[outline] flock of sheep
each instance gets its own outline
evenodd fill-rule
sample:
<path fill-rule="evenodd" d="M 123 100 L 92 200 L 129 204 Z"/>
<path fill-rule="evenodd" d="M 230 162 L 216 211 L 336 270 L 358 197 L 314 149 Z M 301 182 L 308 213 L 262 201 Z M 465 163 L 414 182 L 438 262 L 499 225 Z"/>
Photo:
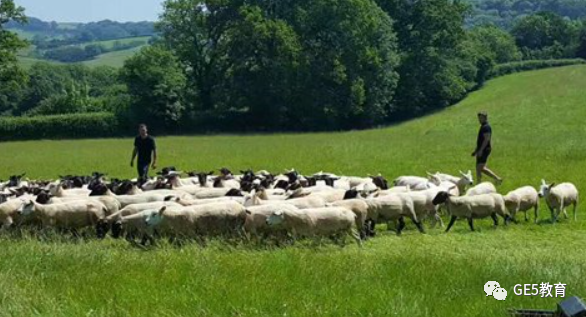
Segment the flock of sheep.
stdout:
<path fill-rule="evenodd" d="M 79 234 L 80 229 L 93 228 L 98 238 L 104 238 L 109 232 L 116 238 L 123 236 L 130 240 L 140 238 L 143 245 L 149 242 L 154 245 L 156 237 L 167 237 L 173 240 L 189 238 L 202 239 L 215 236 L 265 240 L 325 237 L 344 241 L 348 234 L 359 243 L 375 234 L 375 224 L 383 223 L 400 235 L 406 225 L 406 217 L 424 234 L 423 220 L 429 219 L 433 228 L 438 223 L 444 226 L 440 213 L 445 212 L 450 218 L 446 233 L 458 218 L 467 219 L 471 230 L 474 230 L 473 219 L 492 217 L 496 227 L 499 215 L 505 222 L 516 221 L 516 214 L 523 211 L 527 222 L 529 210 L 534 210 L 537 223 L 540 196 L 544 198 L 555 222 L 561 212 L 567 217 L 566 208 L 572 205 L 575 219 L 579 193 L 572 183 L 548 184 L 543 180 L 538 191 L 530 186 L 522 187 L 503 195 L 498 194 L 493 184 L 486 182 L 475 185 L 470 171 L 456 176 L 440 173 L 427 173 L 427 177 L 403 176 L 395 179 L 391 188 L 381 175 L 367 178 L 336 175 L 322 172 L 309 176 L 303 176 L 293 169 L 276 176 L 266 171 L 243 171 L 237 176 L 224 167 L 219 174 L 190 172 L 187 178 L 173 167 L 163 169 L 160 175 L 147 181 L 107 179 L 100 172 L 89 176 L 65 176 L 56 181 L 33 181 L 23 179 L 24 175 L 11 176 L 9 181 L 0 183 L 0 220 L 4 231 L 16 227 L 52 229 Z"/>

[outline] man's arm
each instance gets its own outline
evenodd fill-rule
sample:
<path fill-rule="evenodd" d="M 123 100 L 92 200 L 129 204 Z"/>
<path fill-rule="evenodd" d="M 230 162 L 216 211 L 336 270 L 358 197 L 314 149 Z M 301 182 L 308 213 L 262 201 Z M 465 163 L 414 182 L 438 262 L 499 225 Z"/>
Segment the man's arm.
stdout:
<path fill-rule="evenodd" d="M 157 152 L 156 148 L 153 149 L 153 153 L 152 156 L 153 154 L 152 167 L 154 169 L 156 169 L 157 156 Z"/>
<path fill-rule="evenodd" d="M 490 141 L 491 139 L 491 133 L 486 133 L 483 135 L 484 139 L 484 140 L 479 149 L 477 150 L 476 155 L 479 156 L 484 152 L 484 150 Z"/>
<path fill-rule="evenodd" d="M 135 146 L 132 153 L 132 157 L 131 159 L 130 166 L 133 167 L 135 158 L 136 158 L 137 152 L 137 147 Z"/>

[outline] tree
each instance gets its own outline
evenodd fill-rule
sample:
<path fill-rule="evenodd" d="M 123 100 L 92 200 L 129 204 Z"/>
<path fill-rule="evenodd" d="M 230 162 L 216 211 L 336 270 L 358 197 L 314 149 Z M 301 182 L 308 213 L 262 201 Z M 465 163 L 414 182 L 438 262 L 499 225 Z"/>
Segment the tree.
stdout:
<path fill-rule="evenodd" d="M 121 77 L 128 87 L 132 100 L 131 111 L 134 118 L 138 121 L 144 122 L 155 127 L 171 129 L 178 123 L 184 113 L 185 108 L 182 95 L 186 88 L 186 80 L 182 65 L 172 53 L 159 46 L 150 46 L 143 49 L 137 54 L 126 61 L 121 71 Z"/>
<path fill-rule="evenodd" d="M 520 20 L 513 28 L 512 33 L 515 37 L 518 45 L 525 53 L 526 57 L 545 58 L 553 58 L 572 57 L 573 51 L 569 48 L 573 46 L 577 36 L 577 30 L 573 24 L 555 13 L 549 12 L 542 12 L 528 16 Z"/>
<path fill-rule="evenodd" d="M 11 22 L 22 23 L 26 23 L 27 20 L 24 14 L 24 9 L 16 6 L 12 0 L 0 0 L 0 113 L 10 112 L 14 110 L 20 99 L 23 86 L 26 82 L 26 77 L 23 71 L 18 67 L 16 53 L 21 49 L 27 47 L 27 42 L 22 40 L 14 33 L 6 30 L 5 25 Z"/>
<path fill-rule="evenodd" d="M 489 55 L 495 63 L 504 63 L 521 60 L 522 56 L 521 53 L 516 45 L 514 37 L 509 33 L 495 26 L 479 26 L 481 27 L 476 27 L 469 31 L 469 39 L 477 45 L 479 50 Z"/>
<path fill-rule="evenodd" d="M 396 94 L 395 109 L 403 115 L 410 116 L 419 114 L 428 110 L 447 106 L 464 97 L 467 91 L 474 86 L 475 70 L 470 71 L 468 63 L 464 63 L 466 57 L 461 52 L 461 46 L 467 37 L 464 28 L 464 20 L 469 7 L 458 1 L 442 0 L 377 0 L 380 6 L 394 19 L 399 45 L 399 50 L 402 55 L 401 64 L 398 70 L 400 77 Z"/>
<path fill-rule="evenodd" d="M 264 127 L 275 128 L 281 127 L 286 123 L 287 113 L 287 108 L 294 100 L 296 74 L 298 70 L 301 51 L 301 45 L 298 37 L 294 30 L 283 20 L 271 19 L 260 7 L 245 5 L 240 8 L 238 20 L 234 24 L 226 33 L 226 40 L 221 43 L 226 46 L 226 59 L 230 66 L 227 70 L 224 83 L 220 83 L 223 88 L 222 94 L 225 98 L 219 101 L 226 108 L 240 108 L 249 112 L 248 124 L 260 129 Z"/>
<path fill-rule="evenodd" d="M 303 65 L 299 80 L 300 91 L 298 101 L 291 107 L 290 116 L 293 120 L 292 124 L 313 129 L 362 128 L 384 122 L 388 117 L 399 78 L 397 71 L 399 60 L 397 49 L 397 38 L 393 28 L 393 21 L 382 9 L 370 0 L 300 0 L 290 2 L 286 12 L 281 4 L 283 18 L 289 22 L 300 37 L 303 50 Z"/>
<path fill-rule="evenodd" d="M 579 43 L 576 52 L 576 57 L 586 59 L 586 23 L 584 23 L 580 32 Z"/>

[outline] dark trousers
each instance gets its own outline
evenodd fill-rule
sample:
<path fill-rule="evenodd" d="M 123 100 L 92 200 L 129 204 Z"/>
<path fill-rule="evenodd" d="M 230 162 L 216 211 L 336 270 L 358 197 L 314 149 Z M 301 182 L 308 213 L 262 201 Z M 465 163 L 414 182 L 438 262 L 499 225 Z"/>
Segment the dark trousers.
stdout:
<path fill-rule="evenodd" d="M 139 178 L 139 179 L 141 182 L 145 182 L 146 181 L 148 177 L 148 173 L 150 165 L 150 162 L 137 162 L 137 170 Z"/>

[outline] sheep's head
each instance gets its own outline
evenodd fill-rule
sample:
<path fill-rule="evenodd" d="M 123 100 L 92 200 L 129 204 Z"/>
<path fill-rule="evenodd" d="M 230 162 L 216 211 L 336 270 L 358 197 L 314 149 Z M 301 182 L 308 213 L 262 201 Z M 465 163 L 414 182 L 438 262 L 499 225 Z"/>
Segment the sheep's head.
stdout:
<path fill-rule="evenodd" d="M 210 176 L 214 174 L 214 171 L 210 171 L 208 172 L 193 172 L 193 175 L 198 178 L 198 182 L 201 186 L 205 186 L 207 184 L 207 180 L 208 176 Z"/>
<path fill-rule="evenodd" d="M 358 190 L 356 188 L 352 188 L 352 189 L 346 191 L 343 198 L 345 200 L 349 199 L 353 199 L 358 198 L 359 194 Z"/>
<path fill-rule="evenodd" d="M 100 219 L 96 225 L 96 234 L 98 239 L 104 239 L 106 235 L 110 228 L 110 226 L 107 220 L 105 219 Z"/>
<path fill-rule="evenodd" d="M 548 196 L 551 191 L 551 190 L 555 185 L 555 183 L 549 184 L 548 185 L 544 179 L 542 179 L 540 189 L 538 193 L 539 197 L 544 197 Z"/>
<path fill-rule="evenodd" d="M 283 174 L 288 177 L 290 183 L 296 182 L 298 179 L 299 174 L 295 169 L 292 169 Z"/>
<path fill-rule="evenodd" d="M 23 177 L 27 174 L 25 173 L 24 173 L 20 175 L 16 175 L 10 176 L 8 184 L 8 187 L 15 187 L 19 186 L 22 178 Z"/>
<path fill-rule="evenodd" d="M 340 179 L 338 177 L 327 176 L 324 180 L 327 186 L 334 187 L 335 180 L 336 181 Z"/>
<path fill-rule="evenodd" d="M 286 190 L 289 185 L 289 182 L 285 180 L 279 180 L 275 186 L 275 188 L 279 188 L 285 190 Z"/>
<path fill-rule="evenodd" d="M 380 174 L 377 176 L 371 176 L 372 182 L 379 188 L 385 190 L 389 189 L 388 185 L 388 181 L 381 175 Z"/>
<path fill-rule="evenodd" d="M 244 196 L 241 190 L 239 189 L 232 188 L 227 192 L 225 196 L 230 197 L 242 197 Z"/>
<path fill-rule="evenodd" d="M 149 227 L 151 227 L 159 225 L 162 221 L 167 208 L 165 205 L 158 210 L 153 210 L 145 211 L 144 213 L 146 216 L 145 220 L 145 224 Z"/>
<path fill-rule="evenodd" d="M 89 196 L 101 196 L 106 195 L 109 189 L 106 185 L 102 184 L 98 184 L 90 193 Z"/>
<path fill-rule="evenodd" d="M 111 229 L 112 233 L 112 237 L 116 239 L 120 238 L 121 234 L 122 236 L 123 229 L 123 225 L 121 221 L 116 221 L 116 222 L 112 224 Z"/>
<path fill-rule="evenodd" d="M 441 193 L 440 191 L 432 201 L 433 206 L 434 205 L 438 205 L 444 203 L 449 199 L 450 195 L 448 192 L 442 191 Z"/>
<path fill-rule="evenodd" d="M 266 222 L 268 226 L 276 226 L 281 224 L 284 222 L 285 218 L 284 212 L 280 210 L 273 212 L 268 218 L 267 216 Z"/>
<path fill-rule="evenodd" d="M 36 202 L 40 204 L 45 204 L 49 203 L 49 202 L 53 196 L 49 193 L 48 192 L 43 190 L 37 196 Z"/>
<path fill-rule="evenodd" d="M 459 171 L 460 175 L 461 173 L 461 177 L 460 181 L 463 185 L 468 186 L 473 185 L 474 183 L 474 181 L 471 170 L 467 170 L 469 171 L 466 173 Z"/>
<path fill-rule="evenodd" d="M 29 200 L 28 201 L 24 201 L 17 210 L 17 213 L 22 216 L 28 216 L 32 214 L 36 210 L 34 201 Z"/>

